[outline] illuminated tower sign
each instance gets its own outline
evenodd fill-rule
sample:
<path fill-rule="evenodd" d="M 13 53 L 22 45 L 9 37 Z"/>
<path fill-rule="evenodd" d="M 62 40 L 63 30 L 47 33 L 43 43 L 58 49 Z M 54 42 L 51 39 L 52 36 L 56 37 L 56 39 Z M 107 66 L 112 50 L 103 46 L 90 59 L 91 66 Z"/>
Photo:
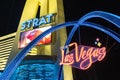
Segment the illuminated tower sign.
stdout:
<path fill-rule="evenodd" d="M 28 20 L 22 23 L 21 26 L 22 26 L 21 29 L 22 30 L 28 29 L 32 27 L 32 29 L 40 27 L 43 25 L 49 24 L 53 22 L 55 22 L 55 14 L 49 14 L 44 16 L 43 16 L 38 19 L 39 18 L 33 18 L 35 19 Z"/>
<path fill-rule="evenodd" d="M 24 47 L 37 37 L 37 36 L 41 34 L 48 29 L 52 27 L 51 24 L 55 23 L 55 20 L 56 14 L 49 14 L 44 16 L 43 16 L 38 19 L 39 18 L 36 18 L 26 21 L 21 24 L 22 27 L 21 28 L 20 38 L 18 46 L 18 48 L 23 48 Z M 39 41 L 38 45 L 44 44 L 48 44 L 52 43 L 52 39 L 51 34 L 48 34 L 48 35 L 44 37 L 41 41 Z"/>

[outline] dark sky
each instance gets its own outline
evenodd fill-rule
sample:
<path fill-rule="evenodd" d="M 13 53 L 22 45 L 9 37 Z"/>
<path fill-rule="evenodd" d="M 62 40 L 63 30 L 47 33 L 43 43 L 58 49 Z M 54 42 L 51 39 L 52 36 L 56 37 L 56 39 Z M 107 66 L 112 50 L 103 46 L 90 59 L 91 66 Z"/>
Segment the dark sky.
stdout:
<path fill-rule="evenodd" d="M 78 0 L 72 1 L 74 0 L 69 0 L 69 3 L 68 0 L 62 0 L 64 1 L 65 13 L 66 21 L 70 21 L 77 20 L 82 16 L 89 12 L 97 10 L 100 10 L 110 12 L 115 14 L 120 15 L 120 10 L 119 5 L 120 1 L 118 0 L 113 0 L 115 1 L 111 0 Z M 1 26 L 0 27 L 0 31 L 3 31 L 0 33 L 0 37 L 1 36 L 5 34 L 12 33 L 10 32 L 15 32 L 17 28 L 20 18 L 22 11 L 25 1 L 26 0 L 8 0 L 6 1 L 4 0 L 0 2 L 0 22 Z"/>
<path fill-rule="evenodd" d="M 96 38 L 99 37 L 102 44 L 102 46 L 106 46 L 108 51 L 106 57 L 102 62 L 98 62 L 93 65 L 90 69 L 86 71 L 82 71 L 77 69 L 72 69 L 75 71 L 74 76 L 76 79 L 74 80 L 119 80 L 119 75 L 118 75 L 120 71 L 120 66 L 117 65 L 119 65 L 120 57 L 119 52 L 120 54 L 120 44 L 110 37 L 101 32 L 95 30 L 90 28 L 84 28 L 84 27 L 80 30 L 82 31 L 80 39 L 80 43 L 84 45 L 96 46 L 94 43 Z M 65 15 L 66 21 L 72 21 L 77 20 L 84 15 L 89 12 L 98 10 L 100 11 L 104 11 L 112 13 L 120 16 L 120 0 L 64 0 Z M 26 0 L 2 0 L 2 2 L 0 2 L 0 36 L 2 36 L 16 31 L 20 18 L 25 1 Z M 99 23 L 104 25 L 110 28 L 115 27 L 112 24 L 103 20 L 97 19 L 93 19 L 89 21 L 91 21 Z M 79 41 L 77 37 L 76 39 L 76 36 L 74 36 L 73 41 Z M 119 29 L 114 29 L 119 33 L 120 35 L 120 31 Z M 77 32 L 74 34 L 78 36 Z M 68 34 L 70 30 L 71 29 L 66 29 L 69 30 L 68 32 Z"/>

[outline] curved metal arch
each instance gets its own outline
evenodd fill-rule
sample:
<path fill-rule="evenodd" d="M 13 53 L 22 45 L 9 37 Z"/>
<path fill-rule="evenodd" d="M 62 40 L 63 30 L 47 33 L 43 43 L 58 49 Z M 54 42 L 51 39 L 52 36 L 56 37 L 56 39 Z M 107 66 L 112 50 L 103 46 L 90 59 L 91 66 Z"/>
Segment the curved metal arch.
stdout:
<path fill-rule="evenodd" d="M 74 32 L 75 34 L 75 32 L 80 25 L 84 22 L 86 22 L 86 20 L 93 18 L 97 18 L 98 17 L 106 20 L 114 24 L 115 25 L 117 26 L 114 26 L 120 28 L 120 16 L 118 16 L 114 14 L 102 11 L 92 11 L 94 12 L 89 12 L 89 13 L 80 18 L 75 26 L 72 30 L 69 36 L 68 35 L 68 40 L 65 42 L 68 42 L 64 45 L 68 45 L 70 42 L 72 38 L 71 35 L 72 37 Z M 117 41 L 118 41 L 118 40 L 117 39 Z"/>
<path fill-rule="evenodd" d="M 117 33 L 110 29 L 98 24 L 90 22 L 84 22 L 84 23 L 80 25 L 83 26 L 81 25 L 88 27 L 93 28 L 102 32 L 108 35 L 113 38 L 118 42 L 120 43 L 120 34 Z"/>
<path fill-rule="evenodd" d="M 94 18 L 101 18 L 106 20 L 110 22 L 115 25 L 117 26 L 114 26 L 120 28 L 120 16 L 118 16 L 114 14 L 102 11 L 94 11 L 89 13 L 88 13 L 79 19 L 78 24 L 80 24 L 84 22 L 89 19 Z"/>
<path fill-rule="evenodd" d="M 90 18 L 93 18 L 94 16 L 91 17 L 90 13 L 88 13 L 88 14 L 84 16 L 77 22 L 73 21 L 75 22 L 67 22 L 53 27 L 47 30 L 40 35 L 30 43 L 23 49 L 19 52 L 17 56 L 13 59 L 5 69 L 3 73 L 0 78 L 0 80 L 8 80 L 16 68 L 18 66 L 25 56 L 29 51 L 29 50 L 36 45 L 34 44 L 38 44 L 36 43 L 43 38 L 43 37 L 52 32 L 61 28 L 67 27 L 70 26 L 74 26 L 71 32 L 70 33 L 70 34 L 66 42 L 65 46 L 70 43 L 71 40 L 75 31 L 76 31 L 78 27 L 82 25 L 91 26 L 93 28 L 95 28 L 99 30 L 100 28 L 102 32 L 103 32 L 103 31 L 109 35 L 114 35 L 112 37 L 118 41 L 119 38 L 120 40 L 120 37 L 116 34 L 118 33 L 113 32 L 115 31 L 109 30 L 103 27 L 99 28 L 97 27 L 99 26 L 91 23 L 85 23 L 86 20 Z M 117 26 L 119 29 L 119 24 L 117 24 L 118 22 L 117 23 L 114 21 L 112 22 L 118 25 Z M 95 12 L 91 12 L 92 14 L 93 15 L 93 13 L 97 13 Z M 107 14 L 106 16 L 108 16 Z M 114 17 L 116 17 L 115 15 Z M 118 18 L 119 20 L 119 17 Z"/>
<path fill-rule="evenodd" d="M 97 18 L 98 17 L 106 20 L 114 24 L 115 26 L 116 24 L 116 27 L 120 28 L 120 16 L 118 16 L 114 14 L 102 11 L 93 11 L 91 12 L 90 12 L 82 17 L 82 18 L 79 19 L 77 23 L 73 28 L 71 31 L 65 44 L 65 46 L 69 44 L 70 43 L 73 36 L 75 32 L 78 28 L 81 24 L 82 26 L 82 23 L 86 22 L 86 20 L 93 18 Z M 64 51 L 66 54 L 66 50 L 67 50 L 65 47 Z M 59 80 L 61 76 L 61 73 L 59 75 Z M 116 39 L 117 39 L 118 42 L 120 40 L 116 38 L 115 38 Z M 61 72 L 61 68 L 62 69 L 61 67 L 60 72 Z M 112 29 L 111 31 L 113 32 Z M 94 25 L 94 27 L 95 27 L 95 26 Z"/>
<path fill-rule="evenodd" d="M 53 27 L 47 30 L 40 35 L 31 42 L 17 54 L 15 57 L 8 65 L 5 69 L 1 76 L 0 75 L 0 80 L 9 80 L 9 78 L 10 78 L 12 74 L 15 70 L 17 67 L 21 62 L 23 60 L 25 56 L 31 49 L 32 48 L 38 43 L 36 42 L 39 42 L 42 38 L 48 34 L 57 30 L 65 27 L 73 26 L 77 23 L 74 21 L 72 22 L 67 22 Z"/>
<path fill-rule="evenodd" d="M 79 26 L 84 26 L 93 28 L 105 33 L 106 34 L 107 34 L 113 38 L 118 42 L 120 43 L 120 35 L 112 30 L 101 25 L 95 23 L 89 22 L 84 22 Z M 69 35 L 67 40 L 64 46 L 67 46 L 70 42 L 73 36 L 75 31 L 76 31 L 77 27 L 73 27 L 72 31 L 70 33 L 70 35 Z M 59 72 L 58 80 L 61 80 L 62 69 L 63 65 L 62 64 L 60 69 Z M 64 48 L 64 54 L 66 54 L 67 48 Z M 76 25 L 74 26 L 78 26 L 80 25 Z"/>

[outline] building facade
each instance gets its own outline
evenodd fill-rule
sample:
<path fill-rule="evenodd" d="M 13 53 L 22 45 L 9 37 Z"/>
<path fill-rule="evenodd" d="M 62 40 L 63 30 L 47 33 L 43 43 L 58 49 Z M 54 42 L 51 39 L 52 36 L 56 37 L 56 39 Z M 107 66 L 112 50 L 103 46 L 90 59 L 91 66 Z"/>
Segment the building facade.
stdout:
<path fill-rule="evenodd" d="M 26 2 L 21 17 L 18 27 L 17 31 L 15 33 L 9 34 L 0 38 L 1 44 L 2 49 L 0 54 L 2 55 L 0 59 L 1 59 L 1 61 L 0 65 L 2 66 L 0 68 L 3 72 L 4 70 L 4 69 L 12 60 L 17 54 L 20 51 L 28 44 L 39 35 L 46 30 L 65 21 L 64 15 L 64 11 L 63 4 L 62 0 L 26 0 Z M 58 78 L 59 72 L 59 68 L 60 68 L 59 64 L 57 60 L 57 56 L 61 53 L 60 48 L 60 47 L 64 46 L 65 42 L 67 38 L 66 30 L 67 29 L 63 28 L 48 35 L 29 51 L 28 55 L 26 55 L 26 57 L 21 63 L 16 70 L 13 75 L 14 77 L 9 78 L 12 80 L 55 80 Z M 71 67 L 69 66 L 64 66 L 63 71 L 64 80 L 73 80 L 72 71 Z M 29 67 L 29 71 L 28 69 Z M 29 72 L 29 76 L 28 74 Z"/>

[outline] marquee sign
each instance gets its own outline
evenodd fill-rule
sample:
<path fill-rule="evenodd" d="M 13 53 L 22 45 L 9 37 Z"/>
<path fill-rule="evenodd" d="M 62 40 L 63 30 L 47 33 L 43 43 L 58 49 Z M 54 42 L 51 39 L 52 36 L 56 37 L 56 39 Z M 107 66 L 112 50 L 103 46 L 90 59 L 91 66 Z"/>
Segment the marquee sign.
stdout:
<path fill-rule="evenodd" d="M 94 62 L 103 60 L 106 54 L 106 48 L 105 47 L 99 48 L 87 46 L 79 45 L 78 47 L 77 43 L 72 43 L 67 47 L 72 47 L 73 46 L 76 48 L 74 49 L 68 53 L 69 54 L 64 55 L 64 51 L 65 50 L 61 49 L 61 55 L 62 53 L 61 58 L 60 66 L 61 65 L 70 65 L 77 68 L 84 70 L 89 69 L 87 68 L 91 67 L 92 63 L 94 63 Z"/>
<path fill-rule="evenodd" d="M 54 22 L 55 22 L 55 18 L 56 14 L 54 12 L 53 14 L 49 14 L 41 17 L 39 19 L 37 18 L 31 19 L 26 21 L 21 24 L 22 27 L 21 28 L 22 33 L 21 31 L 20 36 L 18 44 L 18 48 L 23 48 L 27 45 L 39 35 L 41 34 L 48 29 L 52 27 L 50 24 Z M 46 44 L 50 44 L 52 42 L 51 33 L 49 34 L 43 38 L 43 39 L 39 41 L 37 45 Z M 46 25 L 48 26 L 43 26 Z M 28 30 L 31 29 L 33 30 Z M 27 30 L 29 31 L 26 31 Z"/>

